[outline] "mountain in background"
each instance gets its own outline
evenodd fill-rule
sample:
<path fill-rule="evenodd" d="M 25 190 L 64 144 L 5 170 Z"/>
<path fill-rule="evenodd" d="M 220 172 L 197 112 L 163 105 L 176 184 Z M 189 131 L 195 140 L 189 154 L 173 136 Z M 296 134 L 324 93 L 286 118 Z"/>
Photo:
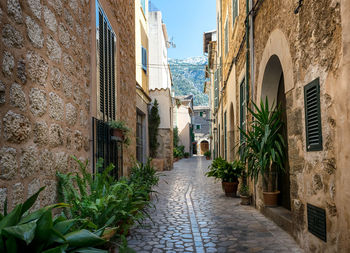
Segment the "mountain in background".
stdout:
<path fill-rule="evenodd" d="M 207 59 L 203 55 L 198 57 L 194 57 L 183 59 L 169 59 L 169 63 L 172 75 L 173 83 L 172 89 L 175 93 L 175 96 L 191 95 L 190 94 L 194 95 L 194 105 L 208 105 L 208 95 L 204 93 L 205 71 L 205 66 L 207 63 Z"/>

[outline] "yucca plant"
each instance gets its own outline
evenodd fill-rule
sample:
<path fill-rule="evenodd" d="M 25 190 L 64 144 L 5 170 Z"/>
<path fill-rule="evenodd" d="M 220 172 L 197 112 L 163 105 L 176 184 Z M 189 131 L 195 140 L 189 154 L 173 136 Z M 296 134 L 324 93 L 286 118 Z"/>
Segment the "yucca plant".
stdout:
<path fill-rule="evenodd" d="M 254 119 L 249 127 L 251 128 L 246 131 L 239 129 L 243 136 L 244 141 L 240 144 L 239 151 L 242 156 L 242 159 L 247 162 L 248 168 L 248 174 L 257 181 L 259 174 L 263 175 L 264 183 L 264 187 L 268 192 L 272 192 L 276 190 L 276 174 L 285 172 L 284 164 L 285 158 L 285 144 L 283 138 L 280 133 L 283 123 L 281 119 L 281 111 L 280 107 L 275 107 L 274 104 L 270 108 L 267 96 L 264 104 L 262 100 L 259 107 L 253 101 L 252 103 L 254 110 L 248 107 L 248 110 L 252 115 Z"/>
<path fill-rule="evenodd" d="M 31 213 L 28 212 L 34 204 L 40 193 L 44 188 L 43 186 L 39 191 L 29 198 L 23 204 L 19 204 L 9 213 L 7 213 L 7 200 L 5 203 L 4 214 L 0 216 L 0 252 L 27 252 L 60 253 L 69 252 L 96 253 L 108 252 L 93 247 L 107 243 L 100 237 L 102 230 L 93 233 L 85 229 L 79 228 L 74 229 L 74 225 L 79 221 L 76 219 L 67 219 L 63 216 L 58 216 L 53 219 L 52 214 L 52 210 L 56 208 L 65 208 L 69 205 L 62 203 L 47 206 Z"/>

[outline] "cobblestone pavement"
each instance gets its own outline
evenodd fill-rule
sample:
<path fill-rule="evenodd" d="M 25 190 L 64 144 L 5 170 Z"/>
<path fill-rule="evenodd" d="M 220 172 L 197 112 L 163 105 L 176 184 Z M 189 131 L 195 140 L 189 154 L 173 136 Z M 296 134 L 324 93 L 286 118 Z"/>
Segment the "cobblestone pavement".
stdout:
<path fill-rule="evenodd" d="M 149 210 L 152 220 L 146 220 L 144 227 L 136 227 L 131 230 L 131 235 L 128 239 L 129 246 L 137 252 L 253 252 L 302 252 L 290 235 L 285 232 L 261 214 L 255 208 L 248 206 L 240 206 L 240 198 L 231 198 L 225 197 L 220 184 L 211 178 L 207 178 L 204 174 L 210 162 L 203 157 L 195 157 L 188 159 L 184 159 L 174 164 L 174 169 L 163 173 L 159 187 L 155 190 L 159 192 L 158 197 L 153 199 L 156 209 Z"/>

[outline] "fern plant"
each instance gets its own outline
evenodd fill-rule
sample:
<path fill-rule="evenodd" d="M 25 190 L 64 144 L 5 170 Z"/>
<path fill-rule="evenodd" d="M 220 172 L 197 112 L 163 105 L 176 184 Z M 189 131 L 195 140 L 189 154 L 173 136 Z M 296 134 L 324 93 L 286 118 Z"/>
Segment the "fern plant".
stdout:
<path fill-rule="evenodd" d="M 94 179 L 91 173 L 87 172 L 88 162 L 84 163 L 74 157 L 79 166 L 80 173 L 75 173 L 63 174 L 56 172 L 59 179 L 60 196 L 65 202 L 69 203 L 71 208 L 67 210 L 69 217 L 88 219 L 91 222 L 87 225 L 92 229 L 97 229 L 109 227 L 120 233 L 126 233 L 133 222 L 142 219 L 142 212 L 139 211 L 139 207 L 148 203 L 138 195 L 129 183 L 127 179 L 121 179 L 118 181 L 109 175 L 110 171 L 115 167 L 110 165 L 100 173 L 96 173 Z M 101 158 L 97 165 L 98 171 L 102 171 L 101 168 L 103 161 Z"/>

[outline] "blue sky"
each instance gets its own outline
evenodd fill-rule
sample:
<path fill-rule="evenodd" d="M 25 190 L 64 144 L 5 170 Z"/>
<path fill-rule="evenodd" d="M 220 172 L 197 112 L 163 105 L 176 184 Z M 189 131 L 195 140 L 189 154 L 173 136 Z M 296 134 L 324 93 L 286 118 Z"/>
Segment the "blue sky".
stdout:
<path fill-rule="evenodd" d="M 203 32 L 208 31 L 215 30 L 216 24 L 216 0 L 151 0 L 151 3 L 157 7 L 162 12 L 163 18 L 163 22 L 166 24 L 169 38 L 173 37 L 173 41 L 176 45 L 176 48 L 169 48 L 169 58 L 176 58 L 181 59 L 194 56 L 203 56 Z"/>

